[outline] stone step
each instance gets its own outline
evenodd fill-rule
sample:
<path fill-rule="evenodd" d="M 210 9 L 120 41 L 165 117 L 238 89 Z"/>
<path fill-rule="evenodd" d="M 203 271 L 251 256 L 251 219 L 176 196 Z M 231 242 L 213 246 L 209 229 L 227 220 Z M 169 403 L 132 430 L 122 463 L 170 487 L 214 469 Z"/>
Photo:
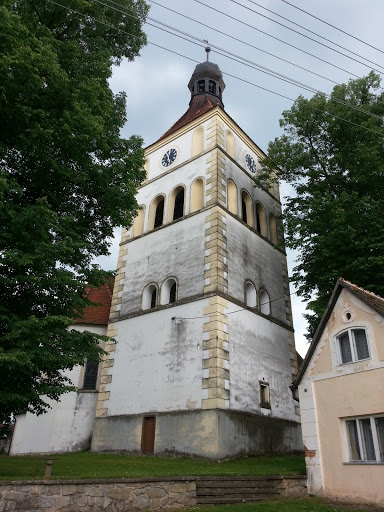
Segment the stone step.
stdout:
<path fill-rule="evenodd" d="M 239 488 L 246 487 L 269 488 L 280 488 L 280 482 L 276 483 L 277 482 L 265 482 L 261 481 L 255 482 L 250 481 L 246 482 L 242 481 L 243 482 L 230 481 L 226 482 L 218 481 L 196 481 L 196 488 Z"/>
<path fill-rule="evenodd" d="M 275 490 L 256 489 L 252 488 L 246 488 L 242 489 L 221 489 L 217 492 L 213 492 L 210 490 L 201 490 L 195 494 L 198 496 L 216 496 L 231 495 L 235 496 L 236 495 L 241 495 L 243 496 L 248 495 L 256 495 L 263 494 L 271 496 L 272 495 L 276 495 L 276 496 L 280 495 L 279 491 Z"/>
<path fill-rule="evenodd" d="M 233 497 L 229 496 L 223 497 L 197 497 L 197 505 L 216 504 L 244 503 L 249 502 L 263 501 L 267 500 L 271 500 L 271 495 L 259 495 L 257 496 L 251 496 L 243 497 L 237 496 Z"/>

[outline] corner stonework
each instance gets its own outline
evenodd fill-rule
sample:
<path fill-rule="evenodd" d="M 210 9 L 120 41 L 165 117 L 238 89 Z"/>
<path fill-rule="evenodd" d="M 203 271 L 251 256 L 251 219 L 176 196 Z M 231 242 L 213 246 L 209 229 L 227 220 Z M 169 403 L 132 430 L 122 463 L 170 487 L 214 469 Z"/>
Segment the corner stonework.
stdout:
<path fill-rule="evenodd" d="M 108 328 L 107 329 L 107 336 L 114 338 L 117 336 L 117 328 L 113 321 L 120 317 L 120 309 L 122 300 L 123 284 L 125 276 L 124 270 L 126 257 L 128 253 L 128 249 L 122 245 L 127 239 L 127 230 L 123 227 L 122 239 L 120 245 L 118 261 L 118 269 L 115 278 Z M 98 398 L 96 410 L 96 417 L 105 417 L 108 413 L 108 409 L 105 402 L 109 400 L 110 396 L 110 391 L 106 388 L 112 381 L 112 375 L 108 374 L 110 370 L 114 365 L 113 353 L 116 348 L 116 344 L 110 341 L 105 344 L 104 349 L 106 353 L 103 357 L 101 364 L 101 368 Z"/>

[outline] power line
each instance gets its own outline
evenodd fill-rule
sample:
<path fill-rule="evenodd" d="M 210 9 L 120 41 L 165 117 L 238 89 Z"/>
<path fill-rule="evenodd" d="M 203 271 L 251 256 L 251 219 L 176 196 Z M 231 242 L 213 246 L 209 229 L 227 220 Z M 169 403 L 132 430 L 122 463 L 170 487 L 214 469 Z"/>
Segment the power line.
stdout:
<path fill-rule="evenodd" d="M 253 0 L 247 0 L 250 2 L 255 5 L 287 21 L 292 24 L 297 26 L 307 31 L 312 34 L 316 35 L 316 36 L 329 42 L 336 46 L 337 46 L 363 59 L 376 65 L 379 65 L 374 62 L 358 54 L 347 48 L 342 46 L 327 38 L 311 30 L 306 27 L 279 14 L 258 3 Z"/>
<path fill-rule="evenodd" d="M 308 15 L 329 26 L 335 29 L 364 44 L 382 53 L 384 53 L 384 51 L 374 46 L 343 30 L 330 23 L 299 7 L 293 4 L 286 0 L 281 0 L 281 1 L 302 12 Z"/>
<path fill-rule="evenodd" d="M 323 94 L 332 101 L 343 105 L 372 117 L 382 120 L 382 116 L 377 115 L 364 109 L 363 108 L 345 101 L 335 98 L 313 87 L 303 83 L 265 67 L 213 44 L 210 44 L 211 47 L 217 49 L 217 53 L 227 58 L 244 65 L 250 66 L 254 69 L 261 72 L 290 84 L 298 86 L 310 92 Z M 196 43 L 185 38 L 153 24 L 147 22 L 149 25 L 194 44 L 206 45 L 205 40 L 198 38 L 194 36 L 160 21 L 150 18 L 157 23 L 192 39 L 199 41 L 199 43 Z M 119 9 L 99 0 L 93 0 L 100 4 L 137 19 L 137 16 L 128 13 L 124 10 Z M 111 2 L 122 7 L 119 3 L 112 0 L 108 0 Z"/>
<path fill-rule="evenodd" d="M 367 64 L 358 60 L 351 56 L 346 54 L 319 41 L 288 26 L 253 9 L 242 4 L 236 0 L 229 0 L 232 2 L 244 8 L 277 24 L 316 43 L 325 47 L 341 55 L 369 68 L 381 73 L 384 72 L 374 68 L 373 68 Z M 365 58 L 360 55 L 345 48 L 331 41 L 329 41 L 333 44 L 342 48 L 359 57 L 364 59 L 378 67 L 382 68 L 382 66 Z M 254 3 L 253 0 L 247 0 Z"/>
<path fill-rule="evenodd" d="M 366 131 L 382 136 L 382 133 L 379 132 L 353 122 L 322 109 L 317 108 L 307 104 L 308 108 L 330 115 L 335 118 L 346 122 Z M 293 102 L 297 101 L 289 97 L 266 88 L 259 85 L 236 76 L 224 71 L 222 72 L 226 75 L 253 86 Z M 153 42 L 147 41 L 150 44 L 164 50 L 196 63 L 201 63 L 197 60 L 170 49 Z M 93 17 L 94 21 L 95 21 L 115 30 L 119 31 L 135 38 L 139 37 L 120 28 Z M 89 15 L 80 12 L 62 5 L 54 0 L 47 0 L 50 2 L 75 14 L 85 17 L 89 17 Z"/>
<path fill-rule="evenodd" d="M 250 47 L 266 54 L 282 61 L 298 68 L 330 82 L 336 85 L 340 85 L 340 83 L 297 64 L 272 53 L 255 46 L 232 35 L 204 23 L 186 15 L 172 9 L 161 4 L 154 0 L 151 0 L 152 3 L 183 17 L 201 25 L 228 37 Z M 153 18 L 148 17 L 147 19 L 151 19 L 153 21 L 158 21 Z"/>
<path fill-rule="evenodd" d="M 335 68 L 345 72 L 357 78 L 362 78 L 362 77 L 351 72 L 324 59 L 302 49 L 296 46 L 266 32 L 253 26 L 218 9 L 208 5 L 204 3 L 200 0 L 193 0 L 196 2 L 201 4 L 208 8 L 217 12 L 238 22 L 253 29 L 266 35 L 278 41 L 299 51 L 310 56 L 327 64 Z"/>

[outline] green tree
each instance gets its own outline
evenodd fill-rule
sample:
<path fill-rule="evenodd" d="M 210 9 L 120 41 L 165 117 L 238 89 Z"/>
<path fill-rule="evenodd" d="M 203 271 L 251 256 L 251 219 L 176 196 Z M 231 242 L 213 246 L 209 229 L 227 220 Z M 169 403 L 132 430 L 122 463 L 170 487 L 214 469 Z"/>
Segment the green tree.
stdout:
<path fill-rule="evenodd" d="M 336 86 L 329 98 L 320 93 L 308 100 L 301 96 L 295 102 L 291 109 L 283 112 L 280 126 L 284 128 L 284 135 L 269 143 L 268 156 L 263 162 L 264 170 L 256 180 L 258 186 L 269 187 L 275 179 L 284 180 L 293 187 L 294 193 L 287 201 L 283 218 L 285 224 L 286 238 L 285 243 L 290 248 L 299 250 L 292 278 L 300 296 L 309 301 L 308 308 L 313 313 L 306 315 L 310 325 L 308 339 L 312 337 L 326 306 L 338 277 L 342 277 L 360 286 L 384 296 L 384 131 L 381 117 L 384 113 L 383 95 L 379 93 L 380 78 L 372 72 L 367 77 Z"/>
<path fill-rule="evenodd" d="M 124 58 L 132 61 L 146 41 L 142 28 L 149 8 L 143 0 L 120 0 L 126 9 L 130 9 L 134 16 L 123 15 L 98 3 L 84 0 L 58 1 L 68 10 L 48 0 L 0 0 L 0 7 L 0 369 L 0 423 L 5 422 L 10 415 L 26 409 L 38 414 L 48 409 L 44 396 L 56 400 L 72 386 L 61 372 L 83 363 L 87 357 L 100 357 L 99 336 L 88 332 L 81 333 L 67 328 L 89 303 L 85 295 L 85 285 L 99 286 L 110 277 L 91 262 L 94 257 L 108 254 L 108 238 L 113 237 L 113 227 L 130 224 L 138 206 L 133 195 L 144 177 L 142 139 L 134 135 L 127 140 L 120 137 L 119 132 L 126 119 L 124 94 L 113 95 L 108 82 L 114 66 Z"/>

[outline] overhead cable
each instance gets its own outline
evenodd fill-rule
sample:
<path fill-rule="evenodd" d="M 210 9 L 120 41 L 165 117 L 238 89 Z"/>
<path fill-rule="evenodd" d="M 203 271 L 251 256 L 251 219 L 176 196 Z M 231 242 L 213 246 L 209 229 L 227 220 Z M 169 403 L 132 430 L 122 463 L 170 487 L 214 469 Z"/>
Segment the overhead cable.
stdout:
<path fill-rule="evenodd" d="M 338 103 L 360 112 L 364 113 L 369 116 L 382 120 L 382 116 L 380 116 L 368 111 L 361 107 L 331 96 L 311 86 L 298 81 L 288 76 L 278 73 L 278 72 L 256 63 L 250 60 L 210 43 L 211 47 L 216 49 L 216 53 L 234 61 L 247 66 L 290 84 L 294 85 L 313 93 L 318 93 L 322 94 L 334 102 Z M 184 35 L 180 36 L 170 31 L 147 22 L 151 26 L 194 44 L 206 47 L 206 41 L 162 22 L 154 20 L 159 24 L 179 33 Z M 95 2 L 110 8 L 123 14 L 127 14 L 132 17 L 138 19 L 133 14 L 129 14 L 126 10 L 122 10 L 100 0 L 92 0 Z M 112 0 L 108 0 L 106 0 L 122 7 L 119 3 Z M 197 43 L 186 38 L 186 37 L 197 40 L 199 42 Z"/>
<path fill-rule="evenodd" d="M 286 0 L 280 0 L 283 2 L 298 10 L 308 15 L 329 26 L 341 32 L 358 41 L 363 44 L 368 46 L 382 53 L 384 53 L 384 51 L 351 34 L 336 26 L 330 23 L 299 7 L 293 4 Z"/>
<path fill-rule="evenodd" d="M 243 44 L 266 54 L 282 61 L 298 68 L 309 73 L 328 81 L 336 85 L 340 85 L 340 83 L 313 71 L 281 57 L 258 47 L 250 43 L 240 39 L 234 36 L 202 22 L 168 7 L 165 6 L 154 0 L 151 0 L 152 3 L 156 5 L 194 22 L 221 34 L 226 36 Z M 157 22 L 154 18 L 146 18 Z"/>
<path fill-rule="evenodd" d="M 227 17 L 228 17 L 242 24 L 251 28 L 268 36 L 269 37 L 274 39 L 303 53 L 323 62 L 335 68 L 345 72 L 357 78 L 361 78 L 362 77 L 326 60 L 302 49 L 275 36 L 272 35 L 267 32 L 260 29 L 237 18 L 204 3 L 200 0 L 193 0 L 196 2 Z"/>
<path fill-rule="evenodd" d="M 261 13 L 241 3 L 236 0 L 230 0 L 231 2 L 240 6 L 256 14 L 257 15 L 267 19 L 295 33 L 329 49 L 332 51 L 337 53 L 358 63 L 376 71 L 382 74 L 384 70 L 382 66 L 370 60 L 365 58 L 358 54 L 331 41 L 330 42 L 343 49 L 346 50 L 355 55 L 378 67 L 382 68 L 382 70 L 379 70 L 359 60 L 355 59 L 355 58 L 327 45 L 299 31 Z M 253 0 L 247 0 L 254 4 Z"/>
<path fill-rule="evenodd" d="M 336 119 L 344 121 L 361 129 L 375 134 L 380 136 L 384 133 L 376 131 L 332 113 L 326 110 L 320 109 L 307 103 L 308 108 L 327 114 Z M 297 100 L 266 88 L 254 83 L 231 74 L 225 71 L 221 71 L 226 75 L 270 93 L 288 100 L 294 102 Z M 200 63 L 200 61 L 187 56 L 158 44 L 151 41 L 146 41 L 152 45 L 196 63 Z M 105 22 L 94 17 L 92 17 L 93 20 L 108 27 L 126 34 L 134 38 L 138 38 L 139 36 L 128 32 L 112 24 Z M 67 10 L 84 18 L 90 18 L 89 14 L 82 13 L 74 9 L 69 8 L 53 0 L 48 0 L 49 2 Z"/>

